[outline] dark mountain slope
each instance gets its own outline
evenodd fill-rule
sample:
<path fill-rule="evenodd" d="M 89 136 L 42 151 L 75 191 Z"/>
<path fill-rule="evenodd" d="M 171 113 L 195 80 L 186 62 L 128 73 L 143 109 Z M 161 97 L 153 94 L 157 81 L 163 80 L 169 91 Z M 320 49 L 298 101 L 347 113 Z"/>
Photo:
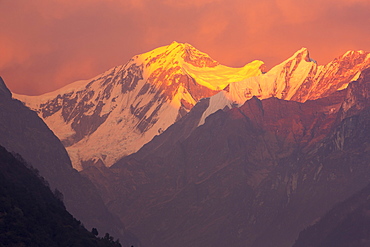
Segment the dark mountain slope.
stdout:
<path fill-rule="evenodd" d="M 0 246 L 26 246 L 30 247 L 35 246 L 47 246 L 51 247 L 56 246 L 60 247 L 65 246 L 84 246 L 95 247 L 122 246 L 117 242 L 113 241 L 108 234 L 104 239 L 97 238 L 83 227 L 80 222 L 73 218 L 73 216 L 67 212 L 62 202 L 51 191 L 47 186 L 47 182 L 43 178 L 39 176 L 36 170 L 27 168 L 21 160 L 16 158 L 0 146 Z"/>
<path fill-rule="evenodd" d="M 370 219 L 369 215 L 370 205 L 370 184 L 345 201 L 338 204 L 331 210 L 318 222 L 300 233 L 299 238 L 293 247 L 300 247 L 309 246 L 314 247 L 325 246 L 352 247 L 369 246 L 370 242 Z M 358 167 L 359 164 L 370 165 L 370 159 L 368 155 L 370 144 L 369 117 L 370 119 L 369 98 L 370 91 L 369 89 L 370 75 L 369 70 L 365 70 L 360 79 L 362 83 L 356 82 L 352 85 L 345 102 L 342 107 L 341 116 L 344 120 L 340 126 L 334 134 L 333 142 L 323 147 L 322 152 L 327 152 L 333 149 L 339 149 L 345 154 L 336 158 L 345 160 L 350 164 L 346 167 L 342 167 L 342 169 L 349 169 L 353 174 L 353 167 Z M 364 166 L 364 177 L 370 177 Z M 357 154 L 357 159 L 354 159 L 354 153 Z M 348 179 L 345 176 L 340 179 Z M 354 150 L 351 152 L 347 151 Z"/>
<path fill-rule="evenodd" d="M 331 210 L 318 222 L 301 232 L 298 239 L 292 247 L 323 247 L 327 246 L 344 247 L 365 247 L 370 246 L 370 183 L 358 193 L 343 202 L 339 203 Z"/>
<path fill-rule="evenodd" d="M 131 239 L 123 233 L 124 229 L 122 223 L 108 211 L 104 204 L 95 187 L 90 181 L 80 175 L 77 171 L 73 169 L 67 153 L 61 142 L 37 115 L 37 114 L 26 107 L 19 101 L 11 98 L 11 94 L 1 79 L 0 80 L 0 144 L 12 152 L 18 153 L 31 165 L 40 171 L 41 176 L 45 177 L 49 182 L 52 189 L 56 188 L 62 192 L 64 196 L 64 201 L 67 208 L 76 218 L 82 221 L 87 228 L 96 227 L 102 233 L 109 232 L 114 236 L 123 240 L 124 237 Z"/>

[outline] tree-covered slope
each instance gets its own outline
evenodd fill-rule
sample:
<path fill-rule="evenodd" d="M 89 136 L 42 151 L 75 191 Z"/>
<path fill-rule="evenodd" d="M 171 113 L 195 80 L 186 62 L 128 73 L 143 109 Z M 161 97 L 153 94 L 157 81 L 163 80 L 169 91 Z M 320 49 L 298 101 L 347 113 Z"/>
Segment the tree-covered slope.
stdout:
<path fill-rule="evenodd" d="M 0 246 L 47 246 L 51 247 L 56 246 L 120 246 L 119 242 L 114 242 L 113 238 L 107 235 L 103 238 L 98 238 L 92 233 L 86 230 L 83 226 L 80 221 L 76 220 L 66 209 L 62 201 L 62 194 L 58 191 L 52 192 L 48 186 L 48 184 L 38 173 L 36 169 L 27 167 L 20 157 L 16 157 L 0 146 Z"/>

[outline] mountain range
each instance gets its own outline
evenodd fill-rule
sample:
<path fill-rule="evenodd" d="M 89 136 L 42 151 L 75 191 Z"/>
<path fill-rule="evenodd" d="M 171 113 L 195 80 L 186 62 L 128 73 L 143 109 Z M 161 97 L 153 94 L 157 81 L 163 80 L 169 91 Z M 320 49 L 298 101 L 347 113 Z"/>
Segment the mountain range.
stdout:
<path fill-rule="evenodd" d="M 108 207 L 124 221 L 129 229 L 136 234 L 145 246 L 273 246 L 291 246 L 301 230 L 313 223 L 335 205 L 367 185 L 370 173 L 368 144 L 370 139 L 368 128 L 369 124 L 369 70 L 365 70 L 358 82 L 352 82 L 346 90 L 338 91 L 327 97 L 303 103 L 272 98 L 261 100 L 255 97 L 245 102 L 242 106 L 225 111 L 220 110 L 208 117 L 203 125 L 194 128 L 194 119 L 201 114 L 192 111 L 136 153 L 122 159 L 108 169 L 92 167 L 83 171 L 99 188 Z"/>
<path fill-rule="evenodd" d="M 99 163 L 110 166 L 118 159 L 134 152 L 184 115 L 202 98 L 213 95 L 226 86 L 229 82 L 243 79 L 247 77 L 261 74 L 259 67 L 263 64 L 259 61 L 253 62 L 240 69 L 229 68 L 221 65 L 205 54 L 197 50 L 189 44 L 180 44 L 175 42 L 168 46 L 159 48 L 150 52 L 133 57 L 129 62 L 122 66 L 118 66 L 90 80 L 77 82 L 51 93 L 39 96 L 28 96 L 14 95 L 19 99 L 38 113 L 64 144 L 71 158 L 74 168 L 80 170 L 89 165 Z"/>
<path fill-rule="evenodd" d="M 171 44 L 134 57 L 124 65 L 113 68 L 89 80 L 76 82 L 56 91 L 38 96 L 13 95 L 37 112 L 63 143 L 69 154 L 74 168 L 81 170 L 90 165 L 101 165 L 110 166 L 119 159 L 137 151 L 154 137 L 162 132 L 188 112 L 200 99 L 210 97 L 210 102 L 199 123 L 204 123 L 205 118 L 217 110 L 227 107 L 240 106 L 253 96 L 263 99 L 271 97 L 302 102 L 311 99 L 315 99 L 328 95 L 336 90 L 345 88 L 351 80 L 355 80 L 361 70 L 370 64 L 370 54 L 362 51 L 350 51 L 322 67 L 309 57 L 308 50 L 303 48 L 282 63 L 263 74 L 263 62 L 256 60 L 240 68 L 232 68 L 221 65 L 206 54 L 199 51 L 190 45 L 175 42 Z"/>
<path fill-rule="evenodd" d="M 190 45 L 174 43 L 134 57 L 124 65 L 115 67 L 89 80 L 76 82 L 56 91 L 38 96 L 12 95 L 36 112 L 60 140 L 66 149 L 74 167 L 92 184 L 82 189 L 94 188 L 111 217 L 118 217 L 135 243 L 142 246 L 241 246 L 282 247 L 307 242 L 296 238 L 308 236 L 309 229 L 336 204 L 349 198 L 369 184 L 369 125 L 370 53 L 362 51 L 349 51 L 325 65 L 319 65 L 310 57 L 307 49 L 303 48 L 280 64 L 266 72 L 261 61 L 256 60 L 240 68 L 231 68 L 220 64 L 209 56 Z M 11 95 L 4 85 L 1 89 L 9 99 Z M 326 237 L 326 245 L 334 238 Z M 13 141 L 22 146 L 22 140 Z M 307 232 L 298 235 L 305 228 Z M 4 120 L 3 126 L 10 124 Z"/>

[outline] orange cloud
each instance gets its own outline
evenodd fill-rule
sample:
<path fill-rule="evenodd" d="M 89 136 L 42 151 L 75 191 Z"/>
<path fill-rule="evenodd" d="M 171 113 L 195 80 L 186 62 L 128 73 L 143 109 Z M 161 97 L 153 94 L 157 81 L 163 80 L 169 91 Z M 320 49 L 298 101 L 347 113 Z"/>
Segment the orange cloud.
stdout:
<path fill-rule="evenodd" d="M 185 1 L 171 0 L 164 0 L 163 3 L 167 5 L 179 8 L 189 8 L 198 7 L 202 7 L 206 5 L 213 4 L 220 2 L 222 1 L 220 0 L 189 0 Z"/>
<path fill-rule="evenodd" d="M 234 66 L 241 66 L 255 59 L 264 60 L 269 68 L 282 61 L 302 47 L 307 47 L 312 57 L 320 63 L 325 63 L 351 49 L 370 50 L 370 37 L 367 24 L 370 23 L 370 2 L 366 0 L 309 0 L 263 0 L 259 1 L 241 0 L 193 0 L 185 1 L 163 0 L 36 0 L 19 0 L 15 1 L 0 1 L 2 12 L 0 23 L 0 74 L 12 90 L 19 93 L 32 94 L 43 93 L 80 79 L 88 79 L 116 65 L 123 64 L 133 56 L 175 41 L 190 43 L 225 65 Z"/>
<path fill-rule="evenodd" d="M 210 13 L 212 14 L 208 13 L 202 16 L 199 21 L 196 30 L 194 30 L 195 34 L 202 39 L 208 43 L 212 42 L 216 39 L 223 33 L 224 33 L 226 28 L 227 28 L 229 21 L 222 10 L 217 10 Z"/>
<path fill-rule="evenodd" d="M 19 48 L 22 47 L 18 45 L 13 41 L 12 41 L 7 37 L 0 37 L 0 52 L 1 56 L 0 63 L 0 68 L 2 68 L 7 67 L 11 65 L 11 63 L 21 63 L 25 61 L 27 56 L 27 52 L 22 49 Z"/>

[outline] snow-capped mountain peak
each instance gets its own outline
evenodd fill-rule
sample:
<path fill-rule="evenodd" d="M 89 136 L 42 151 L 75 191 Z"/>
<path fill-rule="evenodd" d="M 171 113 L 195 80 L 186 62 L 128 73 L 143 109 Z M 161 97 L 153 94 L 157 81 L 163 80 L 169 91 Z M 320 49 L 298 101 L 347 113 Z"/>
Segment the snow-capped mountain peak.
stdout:
<path fill-rule="evenodd" d="M 276 97 L 280 99 L 291 100 L 302 102 L 315 99 L 326 96 L 336 91 L 346 88 L 350 82 L 356 80 L 360 74 L 362 70 L 370 66 L 370 53 L 361 51 L 349 51 L 326 65 L 318 65 L 314 59 L 310 58 L 308 48 L 301 48 L 290 57 L 280 64 L 277 65 L 265 74 L 232 83 L 224 90 L 211 97 L 209 106 L 204 113 L 200 123 L 203 124 L 206 118 L 211 114 L 218 110 L 226 107 L 231 108 L 235 106 L 240 106 L 247 100 L 255 96 L 261 99 Z"/>
<path fill-rule="evenodd" d="M 261 99 L 272 97 L 303 102 L 309 99 L 316 99 L 347 87 L 348 83 L 356 79 L 361 71 L 370 65 L 369 53 L 361 51 L 350 51 L 323 66 L 316 63 L 309 55 L 307 48 L 301 49 L 266 73 L 260 72 L 264 62 L 256 60 L 240 68 L 232 68 L 220 64 L 209 56 L 188 44 L 174 42 L 169 45 L 135 56 L 124 65 L 117 66 L 91 79 L 73 83 L 53 92 L 38 96 L 13 95 L 39 114 L 65 145 L 75 168 L 80 170 L 92 164 L 110 166 L 117 160 L 136 151 L 187 113 L 200 99 L 210 97 L 209 104 L 199 124 L 204 123 L 206 117 L 218 110 L 242 105 L 247 100 L 255 96 Z"/>
<path fill-rule="evenodd" d="M 125 65 L 117 66 L 89 80 L 81 81 L 73 83 L 53 92 L 38 96 L 13 95 L 39 114 L 64 144 L 71 158 L 74 167 L 80 170 L 84 167 L 93 164 L 101 164 L 109 166 L 118 159 L 136 151 L 155 136 L 163 131 L 189 111 L 201 98 L 212 96 L 232 82 L 262 74 L 260 67 L 264 64 L 260 61 L 254 61 L 241 68 L 232 68 L 221 65 L 206 54 L 197 50 L 190 44 L 173 43 L 133 57 Z"/>
<path fill-rule="evenodd" d="M 312 62 L 311 57 L 310 59 L 308 48 L 304 47 L 302 47 L 302 48 L 295 52 L 294 55 L 293 55 L 288 59 L 286 60 L 297 59 L 303 59 L 307 62 Z"/>

